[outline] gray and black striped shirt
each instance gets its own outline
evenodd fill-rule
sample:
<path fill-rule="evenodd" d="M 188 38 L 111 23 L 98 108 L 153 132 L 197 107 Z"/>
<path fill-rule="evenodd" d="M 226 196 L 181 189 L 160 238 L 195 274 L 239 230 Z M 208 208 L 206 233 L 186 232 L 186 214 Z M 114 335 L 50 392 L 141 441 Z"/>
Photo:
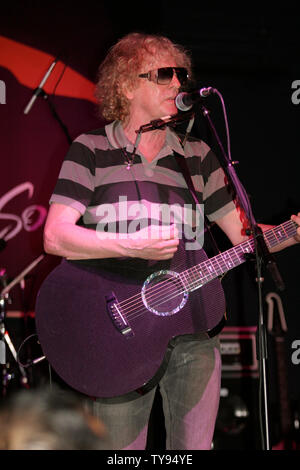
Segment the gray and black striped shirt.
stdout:
<path fill-rule="evenodd" d="M 225 175 L 216 156 L 203 141 L 191 139 L 187 141 L 183 150 L 177 135 L 173 130 L 167 128 L 165 144 L 155 159 L 149 163 L 137 149 L 132 167 L 128 170 L 124 155 L 133 152 L 133 146 L 128 140 L 119 121 L 114 121 L 103 128 L 80 135 L 72 144 L 64 160 L 50 203 L 58 203 L 71 206 L 82 214 L 78 224 L 88 228 L 106 231 L 127 232 L 140 229 L 148 223 L 156 224 L 168 223 L 161 219 L 164 213 L 162 206 L 172 208 L 169 222 L 173 222 L 184 207 L 184 217 L 194 224 L 196 219 L 195 205 L 180 169 L 174 156 L 174 152 L 185 157 L 201 207 L 210 221 L 215 221 L 235 208 Z"/>

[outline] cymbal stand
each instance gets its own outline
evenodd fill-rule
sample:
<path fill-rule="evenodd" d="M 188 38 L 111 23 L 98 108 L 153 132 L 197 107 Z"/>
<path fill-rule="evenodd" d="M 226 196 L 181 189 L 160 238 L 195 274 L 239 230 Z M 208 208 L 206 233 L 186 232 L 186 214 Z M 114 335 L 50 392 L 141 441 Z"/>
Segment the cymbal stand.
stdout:
<path fill-rule="evenodd" d="M 2 288 L 0 295 L 0 365 L 2 365 L 2 397 L 6 396 L 7 392 L 7 388 L 10 381 L 14 376 L 13 374 L 9 373 L 6 357 L 6 347 L 8 347 L 12 355 L 18 366 L 21 376 L 21 385 L 27 389 L 29 386 L 29 381 L 25 370 L 18 360 L 17 353 L 9 334 L 5 324 L 6 319 L 7 303 L 12 303 L 9 294 L 10 290 L 17 284 L 22 281 L 29 271 L 30 272 L 45 256 L 41 255 L 37 258 L 15 278 L 11 283 L 7 284 L 6 270 L 3 268 L 0 269 L 0 285 Z"/>
<path fill-rule="evenodd" d="M 3 367 L 2 368 L 2 397 L 6 396 L 7 392 L 7 388 L 10 381 L 14 376 L 9 370 L 9 365 L 7 364 L 6 353 L 6 346 L 8 347 L 12 355 L 17 363 L 17 353 L 9 334 L 5 324 L 6 316 L 6 303 L 12 303 L 8 293 L 3 296 L 1 292 L 0 301 L 0 345 L 1 343 L 0 352 L 0 363 Z M 26 373 L 23 367 L 18 364 L 21 375 L 21 384 L 26 387 L 28 386 L 28 381 Z M 6 287 L 6 274 L 5 269 L 2 268 L 0 271 L 0 281 L 2 286 Z"/>

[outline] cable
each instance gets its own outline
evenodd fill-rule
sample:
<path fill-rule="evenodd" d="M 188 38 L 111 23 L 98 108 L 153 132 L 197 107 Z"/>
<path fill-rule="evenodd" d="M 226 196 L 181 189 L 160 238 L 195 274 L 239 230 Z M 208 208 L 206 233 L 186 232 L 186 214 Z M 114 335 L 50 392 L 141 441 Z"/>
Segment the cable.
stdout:
<path fill-rule="evenodd" d="M 215 92 L 218 96 L 220 100 L 222 105 L 223 113 L 225 124 L 226 133 L 227 143 L 227 154 L 230 161 L 232 161 L 231 154 L 231 149 L 230 136 L 228 120 L 225 103 L 222 94 L 216 89 L 214 89 L 214 94 Z"/>
<path fill-rule="evenodd" d="M 38 337 L 38 335 L 36 334 L 32 334 L 23 340 L 17 352 L 17 355 L 16 360 L 19 366 L 25 368 L 31 367 L 31 366 L 35 365 L 45 359 L 46 359 L 46 356 L 41 356 L 38 358 L 31 361 L 26 364 L 24 364 L 20 361 L 19 357 L 21 350 L 24 346 L 27 341 L 34 337 Z"/>
<path fill-rule="evenodd" d="M 58 86 L 62 79 L 67 67 L 67 63 L 64 63 L 64 66 L 62 71 L 53 89 L 52 94 L 54 96 L 55 96 L 56 90 Z"/>

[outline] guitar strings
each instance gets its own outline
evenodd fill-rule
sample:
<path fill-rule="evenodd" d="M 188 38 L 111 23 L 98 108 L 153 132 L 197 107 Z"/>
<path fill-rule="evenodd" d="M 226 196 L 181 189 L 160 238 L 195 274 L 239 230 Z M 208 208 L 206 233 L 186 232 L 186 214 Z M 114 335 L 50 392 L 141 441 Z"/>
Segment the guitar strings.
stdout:
<path fill-rule="evenodd" d="M 168 297 L 164 295 L 163 299 L 163 303 L 160 299 L 156 299 L 156 302 L 150 307 L 153 308 L 157 306 L 157 305 L 161 305 L 166 302 L 173 299 L 178 296 L 186 292 L 185 288 L 181 290 L 176 289 L 175 291 L 170 293 L 172 295 Z M 132 314 L 128 315 L 128 319 L 131 318 L 136 318 L 142 314 L 144 312 L 139 313 L 139 310 L 137 315 L 131 311 L 131 313 Z M 216 277 L 215 275 L 211 276 L 211 279 L 208 279 L 207 274 L 206 276 L 206 280 L 208 281 L 212 279 Z M 251 245 L 253 249 L 253 239 L 248 241 Z M 145 308 L 144 303 L 140 301 L 140 305 L 142 305 L 144 311 Z M 197 287 L 194 283 L 193 288 Z M 160 282 L 159 287 L 161 287 L 161 283 Z M 196 284 L 199 283 L 198 279 Z M 243 245 L 245 245 L 245 242 L 243 242 Z M 172 283 L 173 285 L 174 283 L 174 279 Z M 240 261 L 243 262 L 242 258 Z M 199 286 L 200 288 L 201 284 L 201 282 Z M 241 252 L 244 254 L 244 251 Z M 205 261 L 204 264 L 206 263 Z M 180 282 L 179 280 L 178 283 Z"/>
<path fill-rule="evenodd" d="M 147 303 L 155 296 L 155 303 L 151 305 L 151 309 L 166 302 L 186 292 L 185 288 L 182 289 L 184 282 L 178 278 L 170 278 L 153 285 L 155 286 L 149 288 L 147 299 Z M 136 313 L 140 313 L 137 309 L 141 308 L 146 309 L 140 292 L 125 301 L 118 302 L 118 307 L 122 308 L 122 314 L 126 315 L 126 312 L 129 308 L 130 312 L 127 317 L 129 319 L 137 318 Z M 224 261 L 223 252 L 222 254 L 218 255 L 182 272 L 180 276 L 185 275 L 189 272 L 193 274 L 197 274 L 199 278 L 199 266 L 211 263 L 214 269 L 216 265 L 220 268 L 222 268 L 217 258 L 219 257 L 224 264 L 225 270 L 228 269 L 228 262 Z M 288 235 L 292 236 L 294 232 L 290 234 L 288 234 L 288 229 L 295 229 L 296 223 L 290 220 L 279 226 L 268 231 L 264 232 L 264 236 L 272 247 L 271 238 L 275 238 L 277 243 L 277 238 L 274 232 L 280 227 L 282 227 L 283 231 Z M 228 251 L 233 253 L 238 257 L 238 261 L 242 263 L 245 260 L 239 258 L 236 252 L 238 249 L 243 255 L 244 253 L 243 246 L 251 244 L 250 245 L 253 250 L 254 240 L 250 239 L 232 248 Z M 174 291 L 170 292 L 168 297 L 166 297 L 164 287 L 170 287 L 170 281 L 172 281 L 172 286 L 177 285 Z M 207 282 L 216 277 L 215 273 L 210 273 L 204 276 Z M 192 288 L 190 290 L 196 289 L 200 279 L 195 279 L 191 284 Z M 163 290 L 163 301 L 158 297 L 157 299 L 157 293 L 161 293 Z M 179 291 L 177 287 L 182 287 Z M 200 283 L 199 287 L 204 284 Z M 134 302 L 136 298 L 138 301 Z"/>
<path fill-rule="evenodd" d="M 183 275 L 187 278 L 186 274 L 188 271 L 193 274 L 197 274 L 198 277 L 190 284 L 193 290 L 199 282 L 199 270 L 201 275 L 204 272 L 203 268 L 200 270 L 199 268 L 203 265 L 212 264 L 213 273 L 210 272 L 205 274 L 206 280 L 212 273 L 215 277 L 216 269 L 220 268 L 220 272 L 217 272 L 217 276 L 223 273 L 225 267 L 225 270 L 232 267 L 228 262 L 228 260 L 224 259 L 223 253 L 222 253 L 214 258 L 206 260 L 200 264 L 181 273 Z M 241 247 L 237 245 L 238 246 L 228 250 L 235 254 L 236 257 L 239 263 L 244 261 L 244 259 L 240 259 L 240 254 L 248 253 L 248 250 L 242 250 L 241 252 Z M 164 287 L 164 283 L 170 281 L 168 280 L 155 285 L 152 289 L 153 297 L 157 292 L 155 288 L 160 287 L 158 288 Z M 253 249 L 253 240 L 248 240 L 242 244 L 243 246 L 248 245 Z M 240 249 L 239 250 L 239 254 L 236 253 L 236 248 Z M 218 259 L 219 257 L 221 261 L 221 264 Z M 181 283 L 180 279 L 177 283 Z M 151 298 L 148 294 L 148 299 Z M 174 284 L 175 279 L 173 279 Z M 183 285 L 185 283 L 182 281 Z"/>
<path fill-rule="evenodd" d="M 133 318 L 133 312 L 132 307 L 138 308 L 140 306 L 145 307 L 144 303 L 141 297 L 140 293 L 118 304 L 122 309 L 125 315 L 126 313 L 126 308 L 131 310 L 131 314 L 127 318 Z M 162 281 L 151 288 L 150 287 L 148 293 L 152 290 L 152 297 L 156 296 L 156 301 L 154 306 L 159 305 L 161 302 L 160 298 L 157 298 L 157 292 L 160 292 L 166 283 L 170 283 L 170 279 L 166 280 L 167 281 Z M 219 265 L 220 265 L 218 261 L 213 259 L 209 260 L 209 259 L 199 265 L 185 271 L 180 275 L 184 274 L 190 270 L 191 272 L 197 270 L 201 264 L 206 264 L 207 262 L 213 265 L 213 261 Z M 165 296 L 163 297 L 164 303 L 169 300 L 187 291 L 185 289 L 178 291 L 178 289 L 174 291 L 175 295 L 174 296 L 172 292 L 172 296 L 167 298 Z M 178 284 L 182 288 L 182 283 L 180 279 L 172 278 L 172 284 Z M 205 275 L 207 282 L 215 277 L 215 274 L 210 273 Z M 251 244 L 253 249 L 253 239 L 245 241 L 240 245 Z M 191 283 L 192 289 L 196 288 L 199 283 L 198 278 L 195 283 Z M 267 239 L 274 230 L 272 228 L 269 232 L 264 232 Z M 242 247 L 238 245 L 230 250 L 228 251 L 233 251 L 236 256 L 235 249 L 239 249 Z M 133 305 L 131 305 L 135 298 L 141 299 Z M 228 270 L 228 262 L 225 262 L 225 266 Z M 152 298 L 148 294 L 147 300 Z M 242 262 L 245 261 L 241 259 L 238 261 Z M 243 255 L 244 253 L 243 249 L 242 251 Z M 124 305 L 124 308 L 121 306 Z M 286 227 L 287 229 L 290 227 Z M 199 286 L 201 286 L 201 282 Z M 290 223 L 291 221 L 287 222 Z M 208 278 L 211 277 L 211 279 Z"/>

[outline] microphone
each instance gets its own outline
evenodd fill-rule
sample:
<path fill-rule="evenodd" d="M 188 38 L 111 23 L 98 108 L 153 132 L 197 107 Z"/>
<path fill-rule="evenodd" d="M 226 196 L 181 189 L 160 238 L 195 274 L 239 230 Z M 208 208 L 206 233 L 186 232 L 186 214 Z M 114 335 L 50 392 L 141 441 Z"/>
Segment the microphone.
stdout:
<path fill-rule="evenodd" d="M 202 88 L 199 90 L 194 91 L 189 93 L 185 92 L 180 93 L 176 96 L 175 103 L 177 108 L 181 111 L 187 111 L 191 109 L 194 104 L 195 103 L 215 92 L 215 89 L 211 87 L 206 87 L 208 88 Z"/>
<path fill-rule="evenodd" d="M 52 63 L 41 81 L 38 87 L 34 90 L 33 95 L 24 110 L 24 114 L 28 114 L 32 107 L 34 103 L 37 98 L 43 91 L 42 87 L 44 85 L 51 73 L 58 61 L 57 57 Z"/>

